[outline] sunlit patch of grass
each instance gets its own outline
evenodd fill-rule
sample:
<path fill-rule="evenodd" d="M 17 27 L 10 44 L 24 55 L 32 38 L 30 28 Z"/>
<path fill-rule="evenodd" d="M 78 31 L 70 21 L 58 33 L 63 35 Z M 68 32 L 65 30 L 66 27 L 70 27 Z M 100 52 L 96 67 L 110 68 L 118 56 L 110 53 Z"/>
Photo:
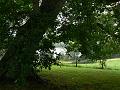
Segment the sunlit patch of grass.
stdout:
<path fill-rule="evenodd" d="M 106 69 L 120 70 L 120 58 L 117 58 L 113 59 L 108 59 L 106 63 Z M 96 69 L 97 68 L 101 68 L 101 66 L 99 62 L 99 61 L 95 63 L 81 64 L 77 64 L 78 67 L 88 68 L 92 68 Z M 73 64 L 72 65 L 72 60 L 70 64 L 70 60 L 68 64 L 66 60 L 66 63 L 64 60 L 62 63 L 63 66 L 74 67 L 77 65 Z"/>
<path fill-rule="evenodd" d="M 120 58 L 115 58 L 117 59 L 109 59 L 107 62 L 107 68 L 118 70 L 119 69 L 120 71 Z"/>
<path fill-rule="evenodd" d="M 120 90 L 120 70 L 108 70 L 96 69 L 88 68 L 70 67 L 62 66 L 61 68 L 56 66 L 54 66 L 53 65 L 52 70 L 48 71 L 50 70 L 43 70 L 40 74 L 43 78 L 48 79 L 51 84 L 57 87 L 61 90 L 65 90 L 63 89 L 70 90 Z"/>

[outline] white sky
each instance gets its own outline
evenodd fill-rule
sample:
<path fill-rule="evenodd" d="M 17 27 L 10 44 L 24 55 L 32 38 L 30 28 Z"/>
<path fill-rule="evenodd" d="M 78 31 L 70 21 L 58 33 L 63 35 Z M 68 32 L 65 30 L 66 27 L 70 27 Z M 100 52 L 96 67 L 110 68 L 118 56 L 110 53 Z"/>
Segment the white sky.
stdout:
<path fill-rule="evenodd" d="M 65 48 L 61 47 L 56 47 L 54 52 L 58 53 L 57 54 L 61 53 L 61 54 L 65 55 L 67 50 Z"/>

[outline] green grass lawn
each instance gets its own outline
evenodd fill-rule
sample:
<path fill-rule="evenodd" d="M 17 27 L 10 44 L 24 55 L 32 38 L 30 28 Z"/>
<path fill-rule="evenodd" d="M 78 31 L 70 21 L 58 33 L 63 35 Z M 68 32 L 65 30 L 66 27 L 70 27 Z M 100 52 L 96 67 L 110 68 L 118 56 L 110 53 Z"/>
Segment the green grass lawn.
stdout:
<path fill-rule="evenodd" d="M 117 58 L 116 60 L 111 60 L 107 61 L 107 64 L 108 68 L 106 69 L 97 69 L 93 67 L 100 67 L 97 64 L 99 63 L 93 64 L 79 64 L 76 68 L 74 64 L 67 64 L 61 67 L 61 68 L 58 66 L 54 66 L 53 65 L 52 70 L 43 70 L 40 74 L 43 78 L 49 80 L 50 85 L 47 87 L 52 88 L 56 88 L 60 90 L 120 90 L 120 62 Z M 89 67 L 91 68 L 88 68 Z"/>
<path fill-rule="evenodd" d="M 78 67 L 75 67 L 75 64 L 71 64 L 69 61 L 69 64 L 65 63 L 64 62 L 62 67 L 53 65 L 51 70 L 44 69 L 40 72 L 38 73 L 43 79 L 47 81 L 47 83 L 41 83 L 43 84 L 32 82 L 31 82 L 25 87 L 21 89 L 16 89 L 14 85 L 9 85 L 11 84 L 6 85 L 0 84 L 0 90 L 120 90 L 120 61 L 119 59 L 116 59 L 112 60 L 108 60 L 107 63 L 107 68 L 102 70 L 103 69 L 98 69 L 99 65 L 99 63 L 89 64 L 78 64 Z"/>
<path fill-rule="evenodd" d="M 116 58 L 114 59 L 108 59 L 106 63 L 106 67 L 107 65 L 106 69 L 119 70 L 120 70 L 120 58 Z M 101 66 L 98 62 L 96 63 L 82 64 L 78 64 L 78 67 L 89 68 L 100 68 Z M 62 61 L 62 65 L 64 66 L 73 67 L 77 66 L 74 64 L 73 65 L 71 61 Z"/>
<path fill-rule="evenodd" d="M 120 58 L 115 58 L 117 59 L 111 59 L 107 61 L 107 68 L 118 70 L 119 69 L 120 71 Z"/>

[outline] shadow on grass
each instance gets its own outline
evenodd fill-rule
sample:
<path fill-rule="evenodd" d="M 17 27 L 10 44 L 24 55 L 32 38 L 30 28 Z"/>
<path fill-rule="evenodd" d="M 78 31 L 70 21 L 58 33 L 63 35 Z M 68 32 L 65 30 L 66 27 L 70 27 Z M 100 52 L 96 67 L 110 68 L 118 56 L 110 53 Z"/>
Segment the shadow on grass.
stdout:
<path fill-rule="evenodd" d="M 14 82 L 16 81 L 10 78 L 2 77 L 0 79 L 0 90 L 55 90 L 58 88 L 56 87 L 49 82 L 49 80 L 45 79 L 44 80 L 41 76 L 39 79 L 38 81 L 38 78 L 36 79 L 32 77 L 28 79 L 27 80 L 25 85 L 23 86 L 17 86 L 19 85 Z"/>

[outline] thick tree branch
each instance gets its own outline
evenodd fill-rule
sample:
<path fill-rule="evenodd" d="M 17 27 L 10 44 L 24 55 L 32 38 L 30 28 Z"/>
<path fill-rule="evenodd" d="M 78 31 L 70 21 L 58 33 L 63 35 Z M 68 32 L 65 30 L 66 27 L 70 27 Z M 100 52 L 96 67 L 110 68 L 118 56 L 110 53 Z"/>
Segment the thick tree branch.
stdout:
<path fill-rule="evenodd" d="M 39 1 L 41 0 L 32 0 L 33 6 L 33 10 L 35 11 L 39 11 Z"/>

